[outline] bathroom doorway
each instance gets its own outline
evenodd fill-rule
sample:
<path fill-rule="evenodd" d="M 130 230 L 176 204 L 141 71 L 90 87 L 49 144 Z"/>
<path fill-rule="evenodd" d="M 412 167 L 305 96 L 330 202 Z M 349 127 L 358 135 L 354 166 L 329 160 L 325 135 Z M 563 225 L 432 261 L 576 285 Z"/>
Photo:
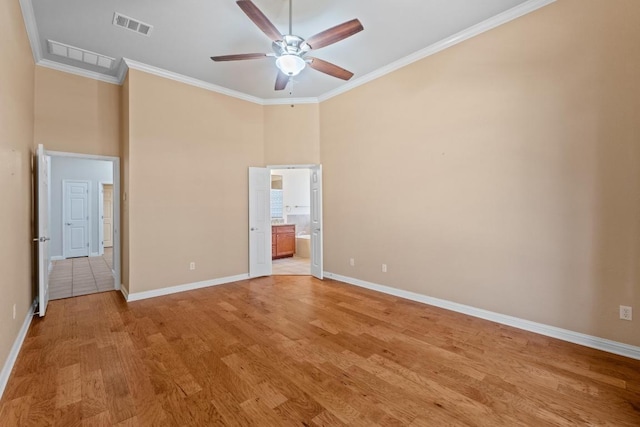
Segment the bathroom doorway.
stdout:
<path fill-rule="evenodd" d="M 271 205 L 272 247 L 272 275 L 311 275 L 311 194 L 310 190 L 311 170 L 303 167 L 297 168 L 270 168 L 271 182 L 271 189 L 270 193 Z"/>

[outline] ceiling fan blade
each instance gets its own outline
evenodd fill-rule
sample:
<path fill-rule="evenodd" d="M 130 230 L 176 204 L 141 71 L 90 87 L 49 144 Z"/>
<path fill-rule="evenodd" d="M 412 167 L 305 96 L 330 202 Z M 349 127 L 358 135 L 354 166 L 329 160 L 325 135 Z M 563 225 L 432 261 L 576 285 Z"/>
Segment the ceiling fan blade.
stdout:
<path fill-rule="evenodd" d="M 276 91 L 283 90 L 285 89 L 287 85 L 289 80 L 289 76 L 285 74 L 281 71 L 279 69 L 275 85 L 275 89 Z"/>
<path fill-rule="evenodd" d="M 326 30 L 313 36 L 306 40 L 306 43 L 313 49 L 318 49 L 335 43 L 349 37 L 363 30 L 364 28 L 358 19 L 354 19 Z"/>
<path fill-rule="evenodd" d="M 239 54 L 229 55 L 215 56 L 211 57 L 212 60 L 217 62 L 226 61 L 247 60 L 263 58 L 269 55 L 262 53 L 249 53 L 247 54 Z"/>
<path fill-rule="evenodd" d="M 282 35 L 274 25 L 258 8 L 254 3 L 249 0 L 240 0 L 236 2 L 238 5 L 253 22 L 273 41 L 282 40 Z"/>
<path fill-rule="evenodd" d="M 308 58 L 312 60 L 309 64 L 309 66 L 316 70 L 334 77 L 339 78 L 345 80 L 349 80 L 353 75 L 353 73 L 349 71 L 338 66 L 323 60 L 316 58 Z"/>

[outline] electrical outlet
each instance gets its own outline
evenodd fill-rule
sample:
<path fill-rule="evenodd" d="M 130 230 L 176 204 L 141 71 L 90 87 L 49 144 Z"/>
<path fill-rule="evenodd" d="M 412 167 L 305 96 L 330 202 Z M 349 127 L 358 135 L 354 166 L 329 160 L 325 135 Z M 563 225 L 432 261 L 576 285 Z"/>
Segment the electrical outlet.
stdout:
<path fill-rule="evenodd" d="M 350 266 L 353 266 L 351 267 L 355 266 L 355 260 L 354 258 L 350 258 Z"/>
<path fill-rule="evenodd" d="M 190 270 L 194 270 L 196 269 L 196 265 L 195 262 L 191 262 L 189 268 Z"/>
<path fill-rule="evenodd" d="M 386 273 L 387 271 L 387 266 L 386 264 L 382 264 L 382 272 Z"/>
<path fill-rule="evenodd" d="M 622 306 L 622 304 L 619 308 L 620 312 L 620 319 L 631 321 L 632 319 L 632 307 L 628 306 Z"/>
<path fill-rule="evenodd" d="M 16 317 L 16 305 L 14 302 L 13 307 L 13 318 L 15 321 Z"/>

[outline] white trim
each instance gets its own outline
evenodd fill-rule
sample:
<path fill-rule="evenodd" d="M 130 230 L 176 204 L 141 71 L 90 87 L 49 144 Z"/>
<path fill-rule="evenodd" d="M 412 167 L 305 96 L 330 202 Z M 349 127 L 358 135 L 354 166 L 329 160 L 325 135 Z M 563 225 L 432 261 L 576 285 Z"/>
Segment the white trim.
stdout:
<path fill-rule="evenodd" d="M 25 25 L 26 30 L 30 44 L 34 61 L 37 64 L 42 58 L 42 52 L 38 30 L 33 7 L 31 0 L 19 0 Z"/>
<path fill-rule="evenodd" d="M 108 83 L 110 84 L 121 85 L 120 80 L 116 77 L 93 71 L 49 60 L 50 59 L 40 59 L 35 65 L 56 70 L 92 79 Z"/>
<path fill-rule="evenodd" d="M 123 84 L 128 72 L 129 68 L 125 62 L 124 59 L 120 59 L 117 70 L 116 77 L 119 83 L 117 84 L 121 85 Z"/>
<path fill-rule="evenodd" d="M 128 303 L 129 302 L 152 298 L 187 291 L 230 283 L 249 279 L 248 273 L 232 276 L 179 285 L 153 290 L 134 293 L 127 293 L 125 297 Z"/>
<path fill-rule="evenodd" d="M 56 261 L 62 260 L 66 259 L 62 256 L 52 256 L 51 258 L 50 256 L 50 261 Z"/>
<path fill-rule="evenodd" d="M 271 170 L 274 169 L 310 169 L 321 166 L 321 164 L 300 164 L 296 165 L 267 165 L 266 168 Z"/>
<path fill-rule="evenodd" d="M 50 150 L 46 150 L 46 154 L 49 156 L 76 158 L 91 160 L 112 161 L 112 162 L 119 161 L 119 157 L 98 155 L 64 152 L 54 151 Z M 115 176 L 114 178 L 114 186 L 115 184 Z"/>
<path fill-rule="evenodd" d="M 98 201 L 98 253 L 100 256 L 104 255 L 104 185 L 110 185 L 113 191 L 113 179 L 110 181 L 99 181 L 98 186 L 99 190 Z M 114 237 L 112 231 L 112 237 L 111 235 L 112 243 Z M 112 200 L 113 198 L 113 193 L 112 194 Z M 112 224 L 112 230 L 113 228 L 113 223 Z"/>
<path fill-rule="evenodd" d="M 319 104 L 319 98 L 315 97 L 306 97 L 304 98 L 280 98 L 262 99 L 261 104 L 266 106 L 275 105 L 289 105 L 312 104 Z"/>
<path fill-rule="evenodd" d="M 8 356 L 0 373 L 0 397 L 1 399 L 4 392 L 16 360 L 27 334 L 29 327 L 34 316 L 34 312 L 36 303 L 34 301 L 27 313 L 26 317 L 10 351 Z"/>
<path fill-rule="evenodd" d="M 367 74 L 324 94 L 318 96 L 319 102 L 322 102 L 360 86 L 441 51 L 525 15 L 556 1 L 557 0 L 529 0 L 512 8 L 435 43 L 429 46 Z"/>
<path fill-rule="evenodd" d="M 135 61 L 124 57 L 123 60 L 129 68 L 141 71 L 161 77 L 197 87 L 229 96 L 250 102 L 262 105 L 264 101 L 260 98 L 243 93 L 197 79 L 176 73 L 156 67 Z"/>
<path fill-rule="evenodd" d="M 640 360 L 640 347 L 626 344 L 602 338 L 564 329 L 507 315 L 420 294 L 341 275 L 328 272 L 324 272 L 325 277 L 353 285 L 418 302 L 438 307 L 502 324 L 546 336 L 634 359 Z"/>
<path fill-rule="evenodd" d="M 317 104 L 348 91 L 450 47 L 555 2 L 557 0 L 529 0 L 523 3 L 429 46 L 370 73 L 349 82 L 333 90 L 316 97 L 300 98 L 276 98 L 264 99 L 176 73 L 122 57 L 119 64 L 116 77 L 44 59 L 31 0 L 19 0 L 35 63 L 41 66 L 113 84 L 122 85 L 127 74 L 128 69 L 132 68 L 162 77 L 265 106 L 266 105 Z"/>
<path fill-rule="evenodd" d="M 119 288 L 119 289 L 123 296 L 126 302 L 127 301 L 129 300 L 129 294 L 127 289 L 121 284 Z"/>

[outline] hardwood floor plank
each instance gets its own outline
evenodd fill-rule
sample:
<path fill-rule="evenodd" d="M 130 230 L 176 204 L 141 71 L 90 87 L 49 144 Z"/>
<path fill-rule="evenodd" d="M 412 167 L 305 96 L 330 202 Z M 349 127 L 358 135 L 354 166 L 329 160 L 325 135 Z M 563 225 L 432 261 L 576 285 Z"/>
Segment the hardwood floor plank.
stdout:
<path fill-rule="evenodd" d="M 329 280 L 321 281 L 305 276 L 274 276 L 185 292 L 127 304 L 117 291 L 51 301 L 46 318 L 33 320 L 0 404 L 0 424 L 7 427 L 29 425 L 97 426 L 269 425 L 326 426 L 357 425 L 365 426 L 424 425 L 511 426 L 640 425 L 640 362 L 437 308 Z"/>

